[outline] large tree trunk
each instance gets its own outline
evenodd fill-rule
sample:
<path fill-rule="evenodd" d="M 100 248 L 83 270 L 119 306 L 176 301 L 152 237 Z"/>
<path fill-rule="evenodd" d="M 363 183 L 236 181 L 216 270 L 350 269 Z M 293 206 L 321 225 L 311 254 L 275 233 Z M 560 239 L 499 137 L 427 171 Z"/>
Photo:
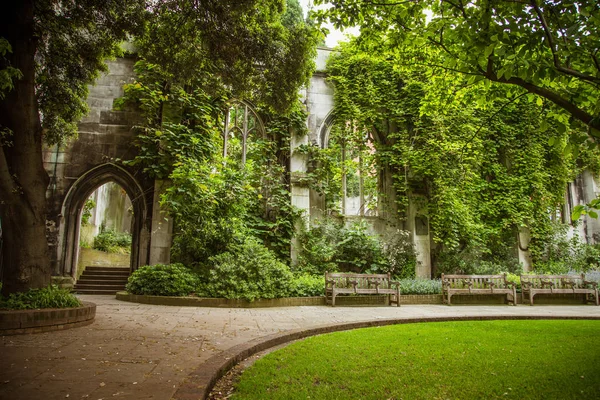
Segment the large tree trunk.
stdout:
<path fill-rule="evenodd" d="M 34 33 L 33 0 L 18 0 L 4 8 L 0 17 L 0 36 L 6 38 L 12 46 L 12 54 L 6 54 L 5 58 L 11 66 L 19 69 L 23 75 L 22 79 L 14 81 L 15 87 L 0 102 L 0 129 L 10 129 L 12 135 L 0 138 L 0 213 L 4 241 L 2 259 L 2 292 L 5 294 L 48 285 L 51 279 L 51 269 L 48 246 L 46 238 L 46 189 L 49 181 L 48 175 L 43 166 L 42 153 L 42 131 L 35 93 L 35 57 L 37 42 Z M 6 67 L 6 62 L 0 61 L 0 69 Z"/>

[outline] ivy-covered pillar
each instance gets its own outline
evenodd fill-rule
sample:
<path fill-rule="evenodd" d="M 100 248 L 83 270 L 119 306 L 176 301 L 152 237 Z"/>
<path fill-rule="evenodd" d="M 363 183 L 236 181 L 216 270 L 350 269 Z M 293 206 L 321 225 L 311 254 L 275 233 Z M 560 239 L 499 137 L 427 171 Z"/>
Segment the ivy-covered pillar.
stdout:
<path fill-rule="evenodd" d="M 170 263 L 170 250 L 172 242 L 173 222 L 172 218 L 170 218 L 165 210 L 160 207 L 160 197 L 164 190 L 169 187 L 170 182 L 166 180 L 155 180 L 152 212 L 152 223 L 150 243 L 150 251 L 149 264 L 166 264 Z"/>
<path fill-rule="evenodd" d="M 291 187 L 291 202 L 293 206 L 303 211 L 302 216 L 296 223 L 295 231 L 298 232 L 307 227 L 310 213 L 310 190 L 303 180 L 306 176 L 307 170 L 307 164 L 308 158 L 306 154 L 297 150 L 299 146 L 308 145 L 308 135 L 298 135 L 296 131 L 292 131 L 290 137 L 290 165 Z M 297 250 L 299 245 L 298 240 L 298 235 L 294 235 L 291 242 L 291 256 L 292 264 L 295 264 L 297 260 Z"/>

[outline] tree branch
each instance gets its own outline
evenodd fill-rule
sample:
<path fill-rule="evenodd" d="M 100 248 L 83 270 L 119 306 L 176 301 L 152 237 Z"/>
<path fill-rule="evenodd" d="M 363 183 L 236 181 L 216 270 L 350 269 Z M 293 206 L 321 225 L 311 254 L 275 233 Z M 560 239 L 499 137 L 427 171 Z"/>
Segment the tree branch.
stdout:
<path fill-rule="evenodd" d="M 597 78 L 563 66 L 560 63 L 556 48 L 556 44 L 552 35 L 550 29 L 544 16 L 541 9 L 539 7 L 536 0 L 532 0 L 530 4 L 532 6 L 536 13 L 540 22 L 541 23 L 553 57 L 553 64 L 557 70 L 564 73 L 578 78 L 584 80 L 596 83 L 600 82 L 600 78 Z"/>
<path fill-rule="evenodd" d="M 589 113 L 581 109 L 571 102 L 554 91 L 541 87 L 537 86 L 518 77 L 502 78 L 498 77 L 493 71 L 489 72 L 489 67 L 484 76 L 488 79 L 495 82 L 511 84 L 522 87 L 530 93 L 536 94 L 556 104 L 571 114 L 576 119 L 582 122 L 586 125 L 600 130 L 600 120 L 596 119 Z"/>

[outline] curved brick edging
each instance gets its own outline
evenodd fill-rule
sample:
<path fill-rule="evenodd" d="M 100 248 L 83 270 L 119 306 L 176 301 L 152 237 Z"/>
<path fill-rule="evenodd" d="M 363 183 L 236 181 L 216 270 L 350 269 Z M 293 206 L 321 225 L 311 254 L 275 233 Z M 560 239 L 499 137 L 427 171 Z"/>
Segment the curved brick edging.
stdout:
<path fill-rule="evenodd" d="M 296 340 L 321 334 L 363 328 L 401 324 L 431 322 L 465 321 L 510 320 L 600 320 L 599 316 L 559 316 L 537 315 L 496 315 L 494 316 L 482 316 L 430 317 L 380 320 L 356 322 L 327 325 L 306 329 L 298 329 L 257 338 L 250 341 L 230 348 L 210 358 L 193 371 L 183 382 L 171 398 L 175 400 L 188 400 L 207 399 L 216 382 L 238 363 L 251 356 L 264 350 Z"/>
<path fill-rule="evenodd" d="M 68 329 L 84 326 L 93 323 L 96 313 L 96 304 L 88 302 L 82 302 L 82 306 L 73 308 L 53 309 L 18 310 L 0 311 L 0 336 L 7 335 L 28 334 L 45 332 Z"/>
<path fill-rule="evenodd" d="M 271 299 L 260 299 L 250 302 L 245 300 L 218 298 L 182 297 L 140 295 L 130 294 L 126 292 L 117 292 L 116 299 L 119 300 L 146 304 L 159 305 L 201 307 L 248 308 L 285 307 L 308 306 L 325 306 L 326 302 L 324 296 L 283 298 Z M 351 296 L 343 297 L 341 296 L 336 299 L 336 305 L 385 305 L 387 301 L 387 296 Z M 441 295 L 401 295 L 401 304 L 442 304 L 443 300 Z"/>

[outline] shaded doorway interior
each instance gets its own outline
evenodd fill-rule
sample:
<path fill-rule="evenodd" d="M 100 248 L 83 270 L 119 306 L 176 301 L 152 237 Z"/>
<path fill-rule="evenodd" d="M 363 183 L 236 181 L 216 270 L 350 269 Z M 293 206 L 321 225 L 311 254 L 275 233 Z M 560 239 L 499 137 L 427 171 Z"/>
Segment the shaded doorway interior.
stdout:
<path fill-rule="evenodd" d="M 97 294 L 111 294 L 124 289 L 130 271 L 132 243 L 133 215 L 133 205 L 127 193 L 118 183 L 112 181 L 103 184 L 94 190 L 84 203 L 80 213 L 79 240 L 75 278 L 76 280 L 75 289 L 78 293 Z"/>

